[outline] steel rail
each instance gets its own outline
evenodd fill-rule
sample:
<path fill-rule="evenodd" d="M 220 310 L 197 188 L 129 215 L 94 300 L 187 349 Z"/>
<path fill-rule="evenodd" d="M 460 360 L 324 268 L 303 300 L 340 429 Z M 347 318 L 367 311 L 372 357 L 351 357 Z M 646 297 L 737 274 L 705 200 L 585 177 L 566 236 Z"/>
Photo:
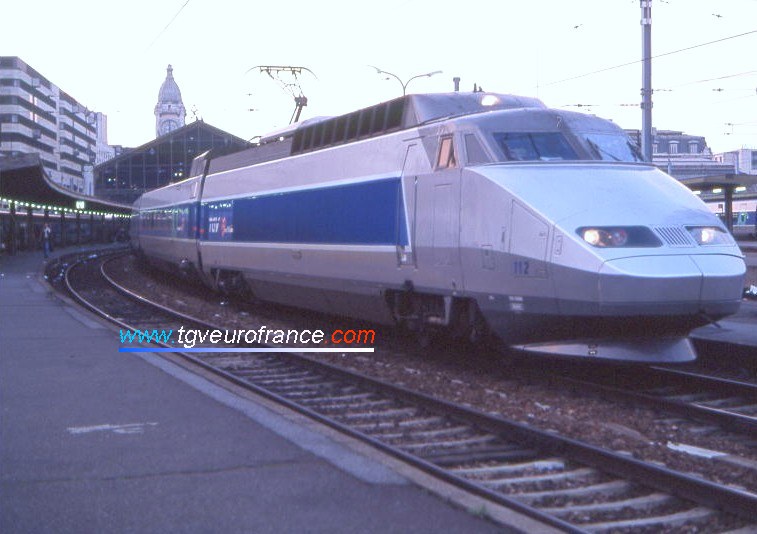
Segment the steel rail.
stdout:
<path fill-rule="evenodd" d="M 595 390 L 604 394 L 610 394 L 629 402 L 641 404 L 699 421 L 717 425 L 726 430 L 753 435 L 757 432 L 757 416 L 738 412 L 739 405 L 757 405 L 757 385 L 745 382 L 686 371 L 657 367 L 650 367 L 643 369 L 635 369 L 633 373 L 637 380 L 629 386 L 615 384 L 615 377 L 606 378 L 563 376 L 552 376 L 554 381 Z M 655 387 L 641 386 L 638 384 L 655 384 Z M 722 406 L 708 406 L 707 403 L 719 404 Z M 737 405 L 730 409 L 726 404 Z"/>

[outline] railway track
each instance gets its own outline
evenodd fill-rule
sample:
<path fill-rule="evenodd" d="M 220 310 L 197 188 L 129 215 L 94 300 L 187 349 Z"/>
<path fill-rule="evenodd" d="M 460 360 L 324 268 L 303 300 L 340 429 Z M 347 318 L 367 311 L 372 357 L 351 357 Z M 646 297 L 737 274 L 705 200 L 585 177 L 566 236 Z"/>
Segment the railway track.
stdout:
<path fill-rule="evenodd" d="M 191 362 L 359 439 L 462 488 L 566 531 L 593 532 L 725 531 L 756 526 L 757 495 L 708 482 L 625 456 L 434 398 L 325 364 L 301 354 L 204 353 L 202 358 L 184 355 Z M 218 328 L 176 313 L 115 287 L 102 275 L 100 259 L 89 256 L 82 263 L 67 267 L 66 279 L 73 296 L 95 311 L 128 329 Z"/>
<path fill-rule="evenodd" d="M 612 395 L 637 404 L 649 406 L 690 419 L 717 426 L 723 429 L 753 437 L 757 435 L 757 384 L 737 380 L 721 378 L 699 372 L 654 367 L 636 368 L 623 373 L 616 373 L 611 369 L 598 368 L 592 369 L 581 367 L 581 377 L 574 373 L 555 378 L 575 388 L 594 389 L 605 395 Z"/>

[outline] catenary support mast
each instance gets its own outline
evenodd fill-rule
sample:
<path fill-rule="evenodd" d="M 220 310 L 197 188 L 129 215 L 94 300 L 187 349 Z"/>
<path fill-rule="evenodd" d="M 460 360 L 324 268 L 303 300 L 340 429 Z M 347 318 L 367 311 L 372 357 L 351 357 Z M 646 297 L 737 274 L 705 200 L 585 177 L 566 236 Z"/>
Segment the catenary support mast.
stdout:
<path fill-rule="evenodd" d="M 642 44 L 642 88 L 641 92 L 642 98 L 641 106 L 642 112 L 642 128 L 641 143 L 642 153 L 646 161 L 652 161 L 653 153 L 652 118 L 652 94 L 651 75 L 652 71 L 651 64 L 651 8 L 652 0 L 640 0 L 641 12 Z"/>

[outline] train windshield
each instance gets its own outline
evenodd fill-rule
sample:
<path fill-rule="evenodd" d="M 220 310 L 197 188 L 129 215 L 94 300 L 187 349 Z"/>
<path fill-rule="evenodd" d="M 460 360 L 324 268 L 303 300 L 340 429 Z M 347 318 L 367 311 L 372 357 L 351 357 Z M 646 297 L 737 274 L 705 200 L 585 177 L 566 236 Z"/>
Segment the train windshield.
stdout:
<path fill-rule="evenodd" d="M 493 135 L 498 145 L 508 160 L 521 161 L 545 161 L 576 160 L 580 159 L 574 150 L 567 141 L 563 134 L 559 132 L 512 132 L 504 133 L 500 132 Z"/>
<path fill-rule="evenodd" d="M 591 154 L 595 159 L 610 161 L 635 162 L 642 162 L 643 158 L 638 150 L 630 141 L 626 135 L 622 135 L 609 133 L 583 132 L 574 132 L 579 138 L 585 141 Z"/>

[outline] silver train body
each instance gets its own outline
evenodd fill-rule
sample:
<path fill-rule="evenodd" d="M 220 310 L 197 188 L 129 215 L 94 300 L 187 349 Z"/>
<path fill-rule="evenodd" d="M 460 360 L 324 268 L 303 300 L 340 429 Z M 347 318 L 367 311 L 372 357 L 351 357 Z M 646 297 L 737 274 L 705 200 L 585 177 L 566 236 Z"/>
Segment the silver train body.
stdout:
<path fill-rule="evenodd" d="M 641 160 L 620 127 L 592 116 L 547 108 L 536 99 L 484 93 L 412 95 L 339 117 L 307 121 L 262 140 L 260 146 L 217 159 L 206 153 L 195 160 L 190 178 L 144 194 L 135 204 L 131 232 L 133 246 L 155 263 L 193 272 L 215 289 L 251 291 L 257 299 L 384 323 L 400 323 L 417 330 L 441 329 L 476 338 L 486 329 L 508 345 L 539 354 L 646 362 L 687 361 L 696 357 L 687 339 L 689 330 L 735 312 L 740 304 L 745 272 L 744 256 L 716 216 L 686 186 Z"/>

